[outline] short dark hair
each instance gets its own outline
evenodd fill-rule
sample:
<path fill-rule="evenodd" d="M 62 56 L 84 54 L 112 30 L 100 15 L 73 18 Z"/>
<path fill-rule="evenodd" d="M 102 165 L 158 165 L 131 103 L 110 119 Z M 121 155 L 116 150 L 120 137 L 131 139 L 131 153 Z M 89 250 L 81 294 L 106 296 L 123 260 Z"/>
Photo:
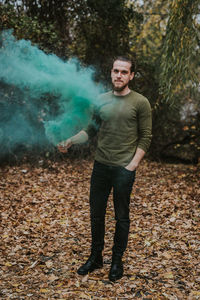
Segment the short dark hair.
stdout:
<path fill-rule="evenodd" d="M 130 73 L 135 72 L 135 63 L 132 58 L 130 58 L 127 56 L 116 56 L 115 58 L 114 56 L 113 63 L 114 65 L 114 62 L 118 60 L 128 62 L 131 64 L 130 70 L 132 72 Z"/>

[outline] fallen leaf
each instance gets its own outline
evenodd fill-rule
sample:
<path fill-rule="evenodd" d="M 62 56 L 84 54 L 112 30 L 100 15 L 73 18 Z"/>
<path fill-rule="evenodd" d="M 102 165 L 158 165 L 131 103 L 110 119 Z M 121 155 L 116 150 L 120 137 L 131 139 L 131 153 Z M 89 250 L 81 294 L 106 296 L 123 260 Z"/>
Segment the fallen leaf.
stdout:
<path fill-rule="evenodd" d="M 58 277 L 53 274 L 52 274 L 47 278 L 51 281 L 54 281 L 59 279 L 59 277 Z"/>
<path fill-rule="evenodd" d="M 174 277 L 173 273 L 171 272 L 167 272 L 169 273 L 164 273 L 163 276 L 164 278 L 169 279 L 173 279 Z"/>

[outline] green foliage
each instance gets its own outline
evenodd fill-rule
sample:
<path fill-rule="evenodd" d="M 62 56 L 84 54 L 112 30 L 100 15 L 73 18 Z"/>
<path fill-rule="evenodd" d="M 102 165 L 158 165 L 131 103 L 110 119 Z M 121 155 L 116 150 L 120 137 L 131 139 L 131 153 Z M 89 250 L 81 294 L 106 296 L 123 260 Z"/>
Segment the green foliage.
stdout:
<path fill-rule="evenodd" d="M 184 88 L 186 84 L 190 86 L 197 86 L 198 82 L 197 72 L 198 68 L 194 68 L 196 63 L 195 56 L 198 56 L 199 52 L 198 41 L 198 32 L 199 26 L 197 23 L 197 18 L 199 2 L 198 0 L 181 0 L 183 1 L 175 0 L 171 1 L 169 18 L 166 30 L 166 34 L 162 52 L 163 52 L 161 62 L 161 74 L 160 78 L 161 86 L 161 92 L 163 95 L 163 100 L 166 102 L 174 103 L 174 96 L 180 95 L 180 91 Z"/>
<path fill-rule="evenodd" d="M 41 49 L 45 50 L 47 52 L 55 52 L 59 50 L 60 45 L 58 41 L 58 33 L 56 32 L 53 24 L 45 24 L 45 22 L 39 22 L 38 16 L 29 17 L 25 12 L 17 11 L 13 5 L 7 4 L 5 5 L 0 5 L 0 30 L 9 29 L 13 29 L 15 36 L 19 39 L 24 39 L 31 40 L 32 43 L 39 44 Z"/>
<path fill-rule="evenodd" d="M 137 6 L 137 0 L 135 3 L 135 9 L 143 15 L 144 19 L 142 23 L 130 22 L 131 34 L 131 50 L 137 54 L 137 72 L 134 87 L 148 97 L 152 105 L 153 111 L 153 139 L 151 147 L 151 154 L 156 158 L 169 156 L 180 157 L 185 160 L 191 161 L 197 159 L 200 155 L 199 124 L 200 105 L 199 100 L 199 92 L 197 86 L 197 77 L 199 73 L 199 48 L 197 34 L 199 27 L 197 20 L 197 1 L 189 1 L 190 5 L 186 6 L 186 2 L 180 1 L 147 0 Z M 192 131 L 183 129 L 188 127 L 197 128 Z M 186 111 L 185 107 L 190 107 L 191 111 Z"/>

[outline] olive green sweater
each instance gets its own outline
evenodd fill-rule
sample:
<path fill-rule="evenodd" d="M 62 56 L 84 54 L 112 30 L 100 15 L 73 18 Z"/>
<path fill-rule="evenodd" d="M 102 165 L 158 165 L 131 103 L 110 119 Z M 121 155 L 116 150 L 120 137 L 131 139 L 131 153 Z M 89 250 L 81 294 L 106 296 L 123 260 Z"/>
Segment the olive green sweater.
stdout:
<path fill-rule="evenodd" d="M 147 99 L 139 93 L 132 91 L 127 95 L 123 96 L 115 96 L 112 91 L 101 95 L 99 99 L 98 118 L 100 121 L 100 125 L 98 129 L 98 143 L 95 158 L 98 162 L 108 165 L 126 166 L 132 159 L 138 147 L 143 149 L 146 153 L 150 145 L 151 139 L 152 120 L 151 117 L 151 108 Z M 85 130 L 90 137 L 91 134 L 91 128 L 97 125 L 93 122 L 88 126 L 89 127 Z"/>

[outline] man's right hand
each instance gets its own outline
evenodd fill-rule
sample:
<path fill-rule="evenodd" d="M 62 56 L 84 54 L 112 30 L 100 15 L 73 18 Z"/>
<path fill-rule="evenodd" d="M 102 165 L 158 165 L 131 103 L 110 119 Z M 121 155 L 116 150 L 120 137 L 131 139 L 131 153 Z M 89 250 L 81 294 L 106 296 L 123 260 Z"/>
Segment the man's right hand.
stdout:
<path fill-rule="evenodd" d="M 58 150 L 63 153 L 67 153 L 68 150 L 72 145 L 73 144 L 71 138 L 70 138 L 65 141 L 60 142 L 57 146 Z"/>

